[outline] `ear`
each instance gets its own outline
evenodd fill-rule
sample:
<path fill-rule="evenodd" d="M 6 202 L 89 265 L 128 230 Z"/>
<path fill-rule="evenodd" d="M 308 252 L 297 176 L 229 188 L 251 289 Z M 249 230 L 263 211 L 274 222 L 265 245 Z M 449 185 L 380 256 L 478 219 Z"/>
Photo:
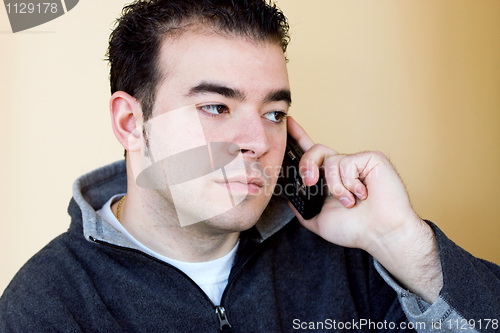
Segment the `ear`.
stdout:
<path fill-rule="evenodd" d="M 117 91 L 111 96 L 110 103 L 110 109 L 113 132 L 125 150 L 133 152 L 134 151 L 140 151 L 142 142 L 142 109 L 139 101 L 127 93 L 121 91 Z"/>

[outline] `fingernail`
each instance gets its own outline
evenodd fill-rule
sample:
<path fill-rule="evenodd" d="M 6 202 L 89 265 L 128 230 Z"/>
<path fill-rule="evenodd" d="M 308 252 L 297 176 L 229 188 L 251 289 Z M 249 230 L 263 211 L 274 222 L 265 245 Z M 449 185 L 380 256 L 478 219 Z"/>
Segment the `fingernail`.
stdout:
<path fill-rule="evenodd" d="M 303 174 L 303 181 L 308 183 L 313 180 L 314 175 L 312 171 L 306 170 Z"/>
<path fill-rule="evenodd" d="M 340 198 L 339 200 L 345 207 L 349 207 L 351 205 L 351 201 L 347 198 L 345 197 Z"/>
<path fill-rule="evenodd" d="M 364 200 L 365 199 L 365 195 L 360 193 L 355 193 L 355 194 L 360 200 Z"/>

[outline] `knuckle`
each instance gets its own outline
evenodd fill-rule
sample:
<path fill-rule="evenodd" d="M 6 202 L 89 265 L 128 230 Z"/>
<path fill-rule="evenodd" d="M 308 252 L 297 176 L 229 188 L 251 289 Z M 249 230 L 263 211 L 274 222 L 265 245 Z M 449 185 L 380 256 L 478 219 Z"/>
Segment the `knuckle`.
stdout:
<path fill-rule="evenodd" d="M 386 161 L 388 160 L 387 156 L 383 152 L 376 150 L 374 151 L 369 152 L 375 157 L 380 160 L 384 160 Z"/>
<path fill-rule="evenodd" d="M 341 157 L 337 156 L 330 156 L 324 160 L 322 167 L 326 175 L 328 175 L 332 177 L 339 177 L 340 175 L 339 162 Z"/>
<path fill-rule="evenodd" d="M 325 159 L 329 157 L 338 155 L 338 153 L 336 151 L 325 145 L 320 143 L 316 143 L 309 149 L 319 154 L 320 153 L 324 155 Z"/>
<path fill-rule="evenodd" d="M 340 167 L 342 174 L 344 177 L 353 178 L 357 178 L 358 172 L 358 168 L 354 160 L 354 155 L 350 155 L 345 158 L 341 160 Z"/>
<path fill-rule="evenodd" d="M 311 148 L 311 149 L 317 150 L 321 150 L 326 149 L 328 148 L 324 145 L 319 143 L 314 144 Z"/>

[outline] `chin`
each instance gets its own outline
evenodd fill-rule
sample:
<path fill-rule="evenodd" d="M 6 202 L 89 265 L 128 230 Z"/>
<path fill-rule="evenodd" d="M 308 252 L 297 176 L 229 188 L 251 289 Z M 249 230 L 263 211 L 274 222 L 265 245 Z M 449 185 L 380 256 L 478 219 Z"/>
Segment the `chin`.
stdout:
<path fill-rule="evenodd" d="M 267 205 L 270 198 L 265 198 L 265 200 L 258 200 L 261 202 L 253 202 L 252 198 L 245 200 L 232 209 L 198 224 L 204 225 L 210 229 L 219 231 L 224 233 L 233 232 L 241 232 L 249 229 L 256 224 Z"/>

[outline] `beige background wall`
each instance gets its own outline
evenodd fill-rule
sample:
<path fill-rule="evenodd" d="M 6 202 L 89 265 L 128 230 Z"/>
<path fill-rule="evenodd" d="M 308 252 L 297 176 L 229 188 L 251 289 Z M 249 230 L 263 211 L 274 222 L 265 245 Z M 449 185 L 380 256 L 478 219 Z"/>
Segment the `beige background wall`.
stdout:
<path fill-rule="evenodd" d="M 416 210 L 424 217 L 434 221 L 461 246 L 478 256 L 500 263 L 500 205 L 496 202 L 500 187 L 500 0 L 491 0 L 280 0 L 279 4 L 291 20 L 293 42 L 289 50 L 289 67 L 294 100 L 292 113 L 317 141 L 325 143 L 342 152 L 376 149 L 387 153 L 404 179 Z M 0 293 L 24 262 L 51 239 L 68 228 L 69 222 L 66 212 L 74 179 L 83 173 L 121 157 L 122 152 L 111 131 L 108 116 L 108 98 L 107 65 L 103 60 L 111 24 L 125 2 L 118 0 L 82 0 L 75 8 L 63 17 L 25 32 L 12 35 L 4 7 L 0 7 L 0 112 L 1 174 L 3 178 L 0 189 Z"/>

